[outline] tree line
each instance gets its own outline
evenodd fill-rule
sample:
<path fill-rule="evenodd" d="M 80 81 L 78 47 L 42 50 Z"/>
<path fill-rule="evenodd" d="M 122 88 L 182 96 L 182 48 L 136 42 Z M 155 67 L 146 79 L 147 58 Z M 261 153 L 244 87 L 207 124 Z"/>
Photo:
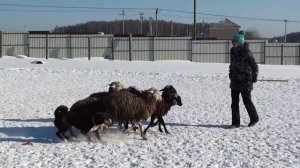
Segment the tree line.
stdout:
<path fill-rule="evenodd" d="M 156 23 L 157 25 L 157 36 L 192 36 L 193 26 L 192 24 L 187 24 L 161 20 L 156 21 L 150 18 L 146 20 L 140 21 L 142 20 L 124 20 L 124 34 L 129 34 L 151 36 L 156 36 Z M 123 34 L 123 20 L 116 20 L 114 21 L 91 21 L 84 23 L 59 27 L 55 27 L 52 33 L 74 33 L 78 34 L 82 33 L 83 34 L 87 33 L 88 34 L 92 33 L 93 34 L 101 32 L 105 34 Z M 198 23 L 197 26 L 198 37 L 201 37 L 201 33 L 209 32 L 209 24 L 205 23 Z"/>
<path fill-rule="evenodd" d="M 287 34 L 286 38 L 286 42 L 289 43 L 300 43 L 300 32 L 295 32 L 293 33 Z M 284 36 L 277 36 L 279 37 L 274 37 L 269 40 L 269 42 L 284 42 Z"/>
<path fill-rule="evenodd" d="M 170 21 L 160 20 L 156 21 L 150 17 L 149 19 L 143 20 L 124 20 L 124 34 L 129 34 L 145 36 L 156 36 L 156 24 L 157 26 L 157 36 L 187 36 L 191 37 L 193 32 L 193 24 L 189 24 L 181 23 Z M 66 26 L 56 27 L 50 32 L 55 33 L 78 34 L 96 34 L 102 32 L 105 34 L 116 34 L 123 35 L 123 20 L 115 20 L 113 21 L 89 21 L 89 22 Z M 209 23 L 197 23 L 197 38 L 209 38 Z M 257 29 L 249 29 L 244 31 L 246 32 L 245 38 L 250 40 L 255 39 L 266 39 L 260 33 Z M 294 43 L 300 43 L 300 32 L 293 33 L 287 34 L 287 42 Z M 284 42 L 284 36 L 279 36 L 268 39 L 270 43 L 276 41 L 280 42 Z"/>

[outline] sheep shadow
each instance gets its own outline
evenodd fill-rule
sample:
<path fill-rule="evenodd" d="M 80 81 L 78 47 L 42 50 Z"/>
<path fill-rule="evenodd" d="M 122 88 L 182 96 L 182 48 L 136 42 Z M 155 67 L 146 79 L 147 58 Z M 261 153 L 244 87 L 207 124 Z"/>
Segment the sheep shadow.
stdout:
<path fill-rule="evenodd" d="M 21 142 L 27 142 L 29 141 L 37 143 L 56 143 L 56 138 L 55 134 L 56 130 L 55 127 L 51 126 L 43 126 L 39 127 L 4 127 L 0 128 L 0 134 L 3 134 L 9 137 L 2 137 L 0 138 L 0 142 L 8 141 Z"/>
<path fill-rule="evenodd" d="M 38 119 L 0 119 L 4 121 L 21 122 L 52 122 L 53 123 L 54 122 L 54 118 L 40 118 Z"/>

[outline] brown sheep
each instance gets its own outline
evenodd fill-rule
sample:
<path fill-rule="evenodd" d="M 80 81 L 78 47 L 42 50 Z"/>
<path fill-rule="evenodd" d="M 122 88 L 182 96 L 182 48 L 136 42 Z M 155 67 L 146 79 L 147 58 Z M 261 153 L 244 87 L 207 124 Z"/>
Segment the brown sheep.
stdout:
<path fill-rule="evenodd" d="M 150 122 L 146 129 L 145 128 L 144 133 L 145 135 L 150 126 L 155 126 L 158 122 L 159 124 L 159 131 L 162 132 L 163 132 L 161 128 L 161 124 L 163 125 L 165 132 L 165 133 L 169 134 L 168 130 L 166 128 L 164 121 L 162 117 L 168 113 L 172 106 L 177 105 L 182 106 L 181 98 L 178 94 L 175 88 L 171 85 L 167 85 L 161 90 L 159 91 L 163 91 L 162 96 L 162 101 L 158 101 L 156 105 L 156 109 L 154 113 L 152 114 Z M 158 121 L 154 124 L 154 121 L 157 117 Z"/>
<path fill-rule="evenodd" d="M 142 138 L 146 140 L 147 139 L 143 132 L 143 130 L 141 120 L 144 120 L 148 118 L 152 115 L 156 108 L 156 105 L 157 101 L 161 101 L 161 97 L 158 90 L 154 89 L 151 88 L 151 89 L 144 91 L 143 90 L 141 95 L 139 95 L 133 94 L 129 92 L 125 91 L 116 92 L 116 93 L 109 95 L 105 101 L 105 106 L 106 110 L 104 111 L 109 114 L 111 118 L 122 123 L 128 121 L 138 125 Z"/>

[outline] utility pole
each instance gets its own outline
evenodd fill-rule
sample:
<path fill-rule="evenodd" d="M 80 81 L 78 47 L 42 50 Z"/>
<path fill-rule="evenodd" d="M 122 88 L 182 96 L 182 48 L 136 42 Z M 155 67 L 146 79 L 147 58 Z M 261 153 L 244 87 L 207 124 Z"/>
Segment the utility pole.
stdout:
<path fill-rule="evenodd" d="M 158 29 L 157 31 L 158 27 L 157 18 L 158 12 L 158 8 L 156 8 L 156 27 L 155 36 L 157 37 L 158 33 Z"/>
<path fill-rule="evenodd" d="M 285 24 L 285 32 L 284 39 L 284 43 L 286 43 L 286 41 L 287 35 L 286 37 L 287 31 L 287 20 L 284 20 Z"/>
<path fill-rule="evenodd" d="M 173 36 L 173 21 L 171 21 L 171 36 Z"/>
<path fill-rule="evenodd" d="M 196 0 L 194 0 L 194 24 L 193 35 L 193 39 L 196 40 L 197 33 L 196 28 Z"/>
<path fill-rule="evenodd" d="M 144 15 L 143 17 L 144 13 L 141 12 L 140 14 L 139 12 L 140 16 L 141 25 L 140 30 L 140 34 L 143 34 L 143 23 Z"/>
<path fill-rule="evenodd" d="M 118 14 L 123 16 L 123 20 L 122 23 L 123 21 L 122 26 L 122 33 L 125 34 L 125 20 L 124 22 L 125 16 L 125 11 L 123 9 L 121 14 Z"/>
<path fill-rule="evenodd" d="M 152 24 L 153 20 L 151 16 L 149 19 L 149 32 L 150 36 L 153 36 L 153 31 L 152 26 L 153 28 Z"/>

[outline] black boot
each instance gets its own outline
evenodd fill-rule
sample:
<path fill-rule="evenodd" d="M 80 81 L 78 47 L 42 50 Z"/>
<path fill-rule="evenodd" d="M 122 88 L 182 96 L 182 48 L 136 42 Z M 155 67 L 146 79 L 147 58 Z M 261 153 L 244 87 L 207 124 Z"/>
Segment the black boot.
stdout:
<path fill-rule="evenodd" d="M 241 126 L 239 125 L 231 124 L 233 125 L 228 126 L 228 129 L 232 129 L 239 128 Z"/>

